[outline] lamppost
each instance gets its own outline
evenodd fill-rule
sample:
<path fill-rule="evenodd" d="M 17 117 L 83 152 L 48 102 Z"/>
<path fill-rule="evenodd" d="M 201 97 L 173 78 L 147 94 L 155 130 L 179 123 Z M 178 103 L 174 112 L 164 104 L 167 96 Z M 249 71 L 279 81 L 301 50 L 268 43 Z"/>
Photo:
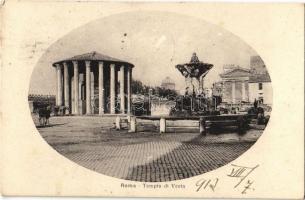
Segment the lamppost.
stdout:
<path fill-rule="evenodd" d="M 151 115 L 151 98 L 152 92 L 152 88 L 149 88 L 149 92 L 148 93 L 149 97 L 148 102 L 149 100 L 149 112 Z"/>

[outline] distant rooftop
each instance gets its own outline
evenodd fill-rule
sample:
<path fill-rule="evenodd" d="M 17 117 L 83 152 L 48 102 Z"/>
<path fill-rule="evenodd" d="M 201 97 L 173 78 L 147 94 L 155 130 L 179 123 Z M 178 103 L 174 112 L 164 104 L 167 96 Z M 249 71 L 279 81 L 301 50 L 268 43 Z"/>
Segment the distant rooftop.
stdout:
<path fill-rule="evenodd" d="M 271 79 L 268 73 L 264 73 L 266 74 L 252 74 L 249 78 L 249 83 L 253 83 L 264 82 L 271 82 Z"/>
<path fill-rule="evenodd" d="M 171 78 L 167 76 L 166 78 L 162 80 L 162 84 L 174 84 L 174 82 Z"/>
<path fill-rule="evenodd" d="M 270 77 L 267 69 L 265 65 L 263 60 L 262 60 L 260 56 L 251 56 L 250 58 L 250 62 L 251 76 L 249 77 L 249 81 L 250 83 L 265 82 L 271 82 L 271 78 Z"/>

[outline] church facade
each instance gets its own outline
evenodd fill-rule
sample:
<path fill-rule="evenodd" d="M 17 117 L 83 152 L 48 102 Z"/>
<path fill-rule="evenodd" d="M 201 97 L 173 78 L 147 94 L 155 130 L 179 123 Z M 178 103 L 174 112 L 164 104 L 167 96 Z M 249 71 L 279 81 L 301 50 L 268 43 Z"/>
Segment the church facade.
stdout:
<path fill-rule="evenodd" d="M 223 73 L 220 73 L 221 81 L 213 84 L 213 95 L 222 97 L 222 102 L 226 104 L 231 104 L 252 103 L 256 100 L 261 104 L 272 105 L 272 91 L 271 80 L 269 74 L 263 61 L 259 56 L 252 56 L 250 59 L 250 68 L 243 68 L 238 66 L 232 65 L 225 65 L 223 68 Z"/>
<path fill-rule="evenodd" d="M 238 66 L 230 66 L 232 67 L 228 69 L 224 69 L 224 71 L 220 76 L 222 79 L 222 102 L 232 104 L 236 104 L 249 102 L 249 86 L 250 70 L 245 68 L 242 68 Z"/>

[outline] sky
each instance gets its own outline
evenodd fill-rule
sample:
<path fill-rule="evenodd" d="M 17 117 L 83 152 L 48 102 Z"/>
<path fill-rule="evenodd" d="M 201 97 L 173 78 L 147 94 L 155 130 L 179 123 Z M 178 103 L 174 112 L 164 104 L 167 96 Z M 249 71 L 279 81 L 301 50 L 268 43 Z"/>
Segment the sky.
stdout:
<path fill-rule="evenodd" d="M 174 13 L 164 12 L 155 12 L 139 11 L 114 15 L 93 21 L 72 31 L 60 39 L 50 46 L 39 60 L 32 74 L 29 93 L 34 94 L 56 94 L 56 71 L 52 64 L 57 61 L 74 56 L 94 51 L 135 64 L 133 71 L 133 78 L 142 81 L 145 85 L 159 86 L 164 78 L 168 76 L 174 81 L 178 90 L 183 90 L 185 86 L 185 81 L 180 73 L 174 66 L 178 64 L 189 62 L 193 52 L 195 51 L 200 61 L 214 65 L 206 77 L 204 82 L 206 87 L 211 87 L 213 82 L 220 80 L 219 74 L 223 71 L 223 65 L 228 64 L 234 64 L 245 68 L 249 68 L 250 62 L 250 56 L 258 55 L 255 51 L 237 36 L 218 26 L 209 23 L 203 20 Z"/>

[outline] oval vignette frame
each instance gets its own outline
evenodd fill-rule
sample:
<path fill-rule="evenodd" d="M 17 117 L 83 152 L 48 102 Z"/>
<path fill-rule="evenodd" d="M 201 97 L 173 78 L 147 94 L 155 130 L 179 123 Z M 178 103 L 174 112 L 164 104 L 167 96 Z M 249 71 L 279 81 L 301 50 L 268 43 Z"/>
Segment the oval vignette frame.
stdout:
<path fill-rule="evenodd" d="M 143 11 L 118 14 L 95 20 L 72 31 L 51 45 L 39 60 L 32 74 L 29 93 L 29 102 L 33 120 L 40 134 L 49 145 L 65 157 L 82 166 L 105 175 L 126 180 L 149 182 L 157 182 L 178 180 L 195 176 L 214 170 L 235 160 L 252 146 L 262 134 L 268 122 L 272 108 L 272 89 L 271 80 L 263 60 L 254 50 L 238 37 L 220 27 L 196 18 L 168 12 Z M 231 112 L 232 115 L 249 113 L 254 114 L 256 118 L 251 119 L 245 133 L 241 134 L 231 127 L 227 128 L 217 125 L 216 132 L 203 135 L 199 133 L 197 122 L 185 120 L 167 121 L 166 133 L 159 134 L 159 120 L 151 120 L 135 133 L 129 133 L 131 118 L 112 113 L 112 109 L 127 112 L 132 109 L 127 106 L 121 107 L 122 102 L 126 105 L 132 98 L 134 103 L 141 97 L 140 93 L 128 96 L 128 80 L 133 79 L 143 82 L 143 84 L 157 88 L 166 77 L 170 78 L 171 82 L 166 81 L 162 83 L 174 83 L 181 93 L 185 93 L 185 80 L 175 67 L 178 63 L 188 63 L 194 51 L 201 62 L 214 64 L 204 79 L 205 95 L 211 93 L 213 97 L 220 95 L 223 104 L 217 107 L 221 113 Z M 164 108 L 168 110 L 167 103 L 154 102 L 157 93 L 145 93 L 154 109 L 151 114 L 163 115 Z M 121 130 L 117 130 L 113 127 L 118 115 L 122 117 Z M 40 124 L 48 116 L 47 105 L 51 110 L 49 122 L 46 126 Z M 113 92 L 119 97 L 121 91 L 124 91 L 124 101 L 112 96 Z M 130 82 L 130 91 L 138 92 L 133 87 L 137 82 Z M 99 90 L 100 82 L 99 74 L 103 74 L 102 81 L 103 90 Z M 254 102 L 265 111 L 263 117 L 260 109 L 254 108 Z M 174 130 L 175 126 L 183 126 L 182 130 Z M 79 73 L 78 80 L 74 78 L 74 73 Z M 102 91 L 104 101 L 99 101 Z M 198 128 L 193 130 L 189 129 L 190 125 Z M 144 122 L 143 119 L 137 119 L 138 123 Z M 238 119 L 234 117 L 226 121 Z M 79 99 L 75 101 L 78 92 Z M 93 91 L 93 96 L 88 91 Z M 78 86 L 78 90 L 73 89 Z"/>

